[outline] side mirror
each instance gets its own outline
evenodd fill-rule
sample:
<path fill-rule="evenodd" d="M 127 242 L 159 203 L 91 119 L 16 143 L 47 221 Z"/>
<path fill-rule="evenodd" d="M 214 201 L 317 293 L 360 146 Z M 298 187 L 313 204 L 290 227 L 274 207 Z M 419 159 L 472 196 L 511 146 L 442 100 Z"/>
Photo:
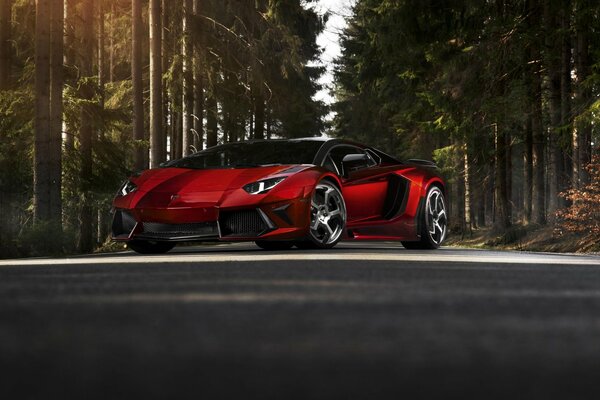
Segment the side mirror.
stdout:
<path fill-rule="evenodd" d="M 342 163 L 344 171 L 343 172 L 344 177 L 348 177 L 351 172 L 365 168 L 369 167 L 369 159 L 368 155 L 363 153 L 364 154 L 348 154 L 343 158 Z"/>

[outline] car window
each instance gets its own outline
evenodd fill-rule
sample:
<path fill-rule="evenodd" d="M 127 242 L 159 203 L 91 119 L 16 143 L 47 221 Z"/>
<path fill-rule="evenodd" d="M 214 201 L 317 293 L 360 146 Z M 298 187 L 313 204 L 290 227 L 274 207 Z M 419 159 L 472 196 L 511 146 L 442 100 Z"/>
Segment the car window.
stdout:
<path fill-rule="evenodd" d="M 323 162 L 323 167 L 327 169 L 332 172 L 336 173 L 336 174 L 340 175 L 340 173 L 338 169 L 332 159 L 330 155 L 328 154 L 325 159 L 324 164 Z"/>
<path fill-rule="evenodd" d="M 342 161 L 345 156 L 349 154 L 367 154 L 363 150 L 357 147 L 348 145 L 344 145 L 340 146 L 337 146 L 331 149 L 327 157 L 325 158 L 324 167 L 327 168 L 326 164 L 328 159 L 334 164 L 336 168 L 339 175 L 344 175 L 345 171 L 344 172 Z"/>

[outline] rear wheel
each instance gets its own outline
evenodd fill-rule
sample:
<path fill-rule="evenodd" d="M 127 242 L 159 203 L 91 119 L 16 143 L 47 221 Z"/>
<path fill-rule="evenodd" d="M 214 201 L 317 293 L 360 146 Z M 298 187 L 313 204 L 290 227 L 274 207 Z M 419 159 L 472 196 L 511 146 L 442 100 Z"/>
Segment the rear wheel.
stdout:
<path fill-rule="evenodd" d="M 138 253 L 143 254 L 161 254 L 166 253 L 175 247 L 175 243 L 169 242 L 145 241 L 136 240 L 127 243 L 127 247 Z"/>
<path fill-rule="evenodd" d="M 256 241 L 255 244 L 259 247 L 265 250 L 275 251 L 278 250 L 287 250 L 291 248 L 294 244 L 293 242 L 289 241 Z"/>
<path fill-rule="evenodd" d="M 317 185 L 311 199 L 310 222 L 310 229 L 308 237 L 308 242 L 296 242 L 297 248 L 329 248 L 334 247 L 341 238 L 346 225 L 346 220 L 347 216 L 345 203 L 341 192 L 335 185 L 327 181 L 321 181 Z"/>
<path fill-rule="evenodd" d="M 420 241 L 402 242 L 403 246 L 408 249 L 436 249 L 440 247 L 446 237 L 448 221 L 445 201 L 443 193 L 439 187 L 433 186 L 428 191 L 424 208 L 420 217 Z"/>

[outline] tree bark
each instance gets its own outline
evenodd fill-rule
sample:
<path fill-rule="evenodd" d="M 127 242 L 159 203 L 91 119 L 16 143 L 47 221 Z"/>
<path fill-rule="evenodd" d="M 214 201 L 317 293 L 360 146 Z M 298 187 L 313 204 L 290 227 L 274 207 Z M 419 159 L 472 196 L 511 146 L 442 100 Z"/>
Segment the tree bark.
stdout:
<path fill-rule="evenodd" d="M 64 5 L 63 0 L 51 0 L 51 28 L 50 49 L 51 53 L 50 60 L 50 78 L 51 82 L 50 93 L 50 129 L 49 152 L 49 165 L 50 193 L 50 211 L 53 219 L 61 221 L 62 205 L 62 137 L 63 115 L 63 92 L 64 78 L 63 74 L 64 40 Z"/>
<path fill-rule="evenodd" d="M 202 150 L 204 145 L 204 134 L 203 130 L 204 118 L 204 87 L 202 65 L 200 58 L 202 55 L 197 49 L 194 59 L 194 128 L 193 145 L 195 150 L 198 151 Z M 196 17 L 201 14 L 201 0 L 194 0 L 193 10 Z"/>
<path fill-rule="evenodd" d="M 136 143 L 134 157 L 134 167 L 137 171 L 144 169 L 145 159 L 145 151 L 142 143 L 144 139 L 144 121 L 143 86 L 142 75 L 143 71 L 142 60 L 143 25 L 142 18 L 142 0 L 132 0 L 132 58 L 131 63 L 133 91 L 133 139 Z"/>
<path fill-rule="evenodd" d="M 534 37 L 531 42 L 530 49 L 530 88 L 529 93 L 531 101 L 532 153 L 532 213 L 533 221 L 538 224 L 546 224 L 546 218 L 545 165 L 545 137 L 543 127 L 542 111 L 541 68 L 538 61 L 541 55 L 540 50 L 540 39 Z M 539 6 L 537 0 L 531 0 L 529 4 L 530 23 L 530 27 L 534 32 L 539 30 Z"/>
<path fill-rule="evenodd" d="M 50 124 L 50 31 L 51 27 L 50 0 L 36 0 L 35 49 L 35 115 L 34 126 L 35 130 L 34 153 L 34 218 L 35 222 L 48 221 L 52 217 L 50 213 L 50 181 L 49 168 L 51 131 Z"/>
<path fill-rule="evenodd" d="M 508 190 L 507 183 L 508 179 L 507 166 L 507 137 L 506 128 L 494 123 L 495 143 L 495 155 L 496 163 L 495 168 L 496 174 L 495 181 L 496 185 L 495 190 L 495 218 L 494 229 L 498 232 L 504 232 L 511 224 L 510 219 Z"/>
<path fill-rule="evenodd" d="M 524 211 L 523 215 L 525 224 L 532 222 L 532 198 L 533 176 L 533 162 L 532 149 L 533 143 L 532 132 L 532 117 L 529 116 L 526 123 L 523 156 L 523 173 L 524 177 L 523 188 L 523 207 Z"/>
<path fill-rule="evenodd" d="M 66 78 L 70 83 L 74 83 L 77 78 L 75 71 L 77 71 L 75 55 L 75 32 L 74 25 L 76 20 L 75 17 L 75 0 L 64 0 L 64 23 L 65 27 L 64 32 L 64 55 L 63 59 L 65 70 L 67 73 Z M 65 128 L 64 145 L 67 152 L 73 152 L 75 147 L 75 128 L 69 124 L 69 121 L 65 121 Z"/>
<path fill-rule="evenodd" d="M 265 103 L 264 98 L 262 94 L 259 93 L 254 96 L 254 108 L 255 106 L 254 112 L 255 116 L 254 139 L 264 139 L 265 112 Z"/>
<path fill-rule="evenodd" d="M 182 111 L 183 115 L 182 138 L 182 154 L 184 157 L 190 154 L 192 141 L 190 141 L 194 124 L 193 120 L 194 100 L 193 45 L 192 41 L 191 18 L 193 11 L 193 5 L 192 0 L 183 0 L 183 40 L 182 47 L 183 69 L 183 98 L 182 103 L 183 107 Z"/>
<path fill-rule="evenodd" d="M 12 57 L 11 32 L 12 18 L 12 0 L 0 0 L 0 90 L 5 90 L 9 88 L 10 84 Z"/>
<path fill-rule="evenodd" d="M 218 141 L 218 115 L 217 102 L 215 97 L 213 93 L 209 93 L 206 100 L 207 104 L 206 110 L 207 114 L 207 148 L 217 145 Z"/>
<path fill-rule="evenodd" d="M 80 69 L 82 78 L 86 79 L 81 83 L 81 99 L 88 101 L 82 106 L 81 113 L 80 132 L 79 136 L 80 140 L 81 169 L 80 173 L 82 201 L 79 222 L 80 222 L 79 251 L 84 252 L 90 252 L 93 248 L 94 217 L 92 188 L 93 184 L 93 167 L 92 150 L 94 133 L 93 118 L 93 107 L 87 103 L 93 101 L 94 89 L 91 82 L 93 74 L 94 44 L 94 0 L 87 0 L 82 2 L 81 29 L 82 34 L 81 41 L 81 49 L 82 55 Z"/>
<path fill-rule="evenodd" d="M 560 123 L 562 131 L 561 138 L 565 146 L 565 150 L 563 153 L 563 164 L 559 190 L 562 192 L 568 189 L 571 183 L 572 165 L 572 147 L 571 140 L 573 132 L 573 125 L 571 113 L 571 94 L 572 87 L 571 83 L 572 77 L 571 46 L 571 36 L 570 32 L 571 26 L 571 0 L 563 0 L 561 12 L 561 105 L 561 119 Z M 561 197 L 559 200 L 559 207 L 564 207 L 568 204 L 565 199 Z"/>
<path fill-rule="evenodd" d="M 149 6 L 150 24 L 150 31 L 149 35 L 150 39 L 150 168 L 157 168 L 164 160 L 164 152 L 163 145 L 164 141 L 163 116 L 162 81 L 162 49 L 161 0 L 150 0 Z"/>
<path fill-rule="evenodd" d="M 590 13 L 591 12 L 589 0 L 578 0 L 576 4 L 576 14 L 577 18 L 576 27 L 576 48 L 575 65 L 577 80 L 576 96 L 580 115 L 586 112 L 592 101 L 592 94 L 590 88 L 586 86 L 586 81 L 590 75 L 591 71 L 589 41 L 591 20 Z M 573 158 L 578 161 L 579 165 L 575 166 L 577 176 L 574 177 L 574 187 L 580 187 L 586 185 L 589 181 L 589 175 L 586 170 L 586 166 L 591 162 L 591 136 L 592 128 L 589 116 L 578 119 L 576 135 L 578 156 Z"/>
<path fill-rule="evenodd" d="M 558 205 L 558 196 L 560 184 L 559 177 L 561 173 L 562 165 L 563 153 L 560 146 L 561 122 L 561 51 L 559 18 L 558 17 L 559 10 L 553 2 L 546 1 L 544 4 L 544 12 L 545 40 L 546 48 L 544 60 L 547 73 L 547 78 L 549 89 L 549 101 L 550 121 L 548 142 L 549 154 L 547 175 L 548 181 L 548 215 L 552 220 Z"/>
<path fill-rule="evenodd" d="M 471 158 L 469 152 L 469 146 L 465 144 L 463 157 L 464 165 L 464 191 L 465 199 L 464 203 L 465 227 L 467 232 L 472 233 L 473 228 L 472 207 L 472 184 L 471 186 L 472 179 Z"/>

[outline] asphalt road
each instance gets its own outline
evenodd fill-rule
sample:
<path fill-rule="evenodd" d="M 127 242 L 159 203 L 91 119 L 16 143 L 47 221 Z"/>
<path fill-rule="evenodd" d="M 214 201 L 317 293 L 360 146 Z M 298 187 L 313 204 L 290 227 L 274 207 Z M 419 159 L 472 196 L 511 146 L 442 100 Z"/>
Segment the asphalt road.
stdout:
<path fill-rule="evenodd" d="M 368 399 L 497 398 L 552 399 L 597 398 L 600 394 L 600 257 L 447 249 L 430 252 L 407 251 L 395 243 L 378 242 L 365 244 L 347 243 L 329 251 L 266 252 L 247 244 L 178 248 L 165 256 L 139 256 L 129 252 L 62 259 L 0 260 L 0 399 L 73 398 L 151 398 Z"/>

